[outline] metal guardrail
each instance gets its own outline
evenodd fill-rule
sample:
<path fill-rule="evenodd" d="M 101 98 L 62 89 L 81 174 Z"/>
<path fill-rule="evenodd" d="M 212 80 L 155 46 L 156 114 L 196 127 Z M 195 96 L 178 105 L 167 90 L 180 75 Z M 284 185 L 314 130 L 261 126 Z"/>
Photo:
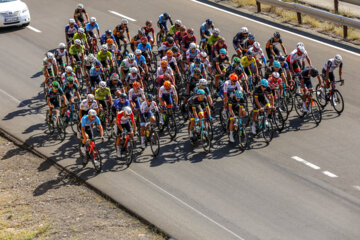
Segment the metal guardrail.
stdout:
<path fill-rule="evenodd" d="M 360 29 L 360 21 L 342 16 L 340 15 L 334 14 L 321 10 L 305 6 L 300 4 L 287 2 L 284 2 L 280 0 L 256 0 L 258 12 L 262 11 L 261 10 L 261 3 L 283 8 L 292 11 L 296 12 L 299 24 L 303 23 L 302 22 L 302 19 L 301 14 L 304 14 L 318 18 L 328 21 L 343 25 L 344 34 L 344 38 L 347 38 L 347 31 L 348 26 L 351 27 L 355 28 Z"/>
<path fill-rule="evenodd" d="M 340 0 L 338 1 L 350 3 L 356 5 L 360 6 L 360 0 Z"/>

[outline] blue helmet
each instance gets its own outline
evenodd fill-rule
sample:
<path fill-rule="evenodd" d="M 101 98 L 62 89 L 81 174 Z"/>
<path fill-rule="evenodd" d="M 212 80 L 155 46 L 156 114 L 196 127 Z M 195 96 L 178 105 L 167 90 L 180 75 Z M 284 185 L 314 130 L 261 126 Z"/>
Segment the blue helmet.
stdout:
<path fill-rule="evenodd" d="M 199 57 L 195 57 L 194 60 L 195 63 L 201 63 L 201 59 Z"/>
<path fill-rule="evenodd" d="M 205 91 L 202 89 L 198 89 L 197 91 L 197 95 L 205 95 Z"/>
<path fill-rule="evenodd" d="M 227 53 L 226 49 L 222 48 L 220 50 L 220 54 L 226 54 Z"/>
<path fill-rule="evenodd" d="M 261 86 L 265 87 L 266 89 L 269 85 L 269 84 L 267 80 L 266 79 L 262 79 L 261 82 Z"/>
<path fill-rule="evenodd" d="M 281 56 L 277 59 L 281 62 L 284 62 L 285 61 L 285 57 L 283 56 Z"/>
<path fill-rule="evenodd" d="M 107 35 L 111 35 L 112 33 L 113 32 L 109 29 L 105 31 L 106 36 Z"/>
<path fill-rule="evenodd" d="M 211 25 L 212 25 L 212 20 L 210 19 L 206 19 L 206 24 Z"/>
<path fill-rule="evenodd" d="M 101 66 L 101 65 L 100 61 L 96 60 L 95 65 L 96 66 Z"/>
<path fill-rule="evenodd" d="M 153 95 L 151 94 L 147 94 L 146 96 L 146 100 L 153 100 Z"/>
<path fill-rule="evenodd" d="M 248 38 L 251 39 L 255 39 L 255 34 L 253 33 L 249 33 Z"/>
<path fill-rule="evenodd" d="M 236 90 L 235 92 L 235 96 L 238 100 L 239 99 L 243 98 L 243 94 L 240 90 Z"/>
<path fill-rule="evenodd" d="M 276 61 L 274 61 L 272 66 L 275 67 L 276 67 L 280 68 L 281 66 L 280 62 Z"/>
<path fill-rule="evenodd" d="M 169 14 L 166 12 L 162 15 L 166 18 L 169 18 Z"/>

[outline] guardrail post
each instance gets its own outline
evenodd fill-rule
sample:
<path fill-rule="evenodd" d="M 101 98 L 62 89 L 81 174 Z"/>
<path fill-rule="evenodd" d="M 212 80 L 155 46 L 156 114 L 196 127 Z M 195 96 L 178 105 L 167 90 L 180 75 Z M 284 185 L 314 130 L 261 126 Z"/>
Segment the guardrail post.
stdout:
<path fill-rule="evenodd" d="M 302 24 L 302 17 L 300 12 L 297 12 L 297 17 L 299 25 L 300 24 Z"/>
<path fill-rule="evenodd" d="M 257 8 L 257 12 L 261 12 L 261 3 L 257 1 L 256 2 Z"/>
<path fill-rule="evenodd" d="M 343 33 L 344 39 L 347 39 L 348 33 L 348 27 L 344 25 L 343 28 Z"/>
<path fill-rule="evenodd" d="M 338 12 L 338 7 L 339 3 L 338 0 L 334 0 L 334 10 L 337 15 Z"/>

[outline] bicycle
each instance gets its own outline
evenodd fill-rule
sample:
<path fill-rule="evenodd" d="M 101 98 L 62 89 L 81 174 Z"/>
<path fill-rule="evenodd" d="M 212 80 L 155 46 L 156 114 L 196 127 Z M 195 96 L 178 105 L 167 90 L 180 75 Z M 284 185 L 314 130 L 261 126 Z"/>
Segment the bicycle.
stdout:
<path fill-rule="evenodd" d="M 177 133 L 177 126 L 175 118 L 175 114 L 173 109 L 173 105 L 169 104 L 165 107 L 164 108 L 165 112 L 163 114 L 163 120 L 164 124 L 159 124 L 159 131 L 162 132 L 165 128 L 166 127 L 170 136 L 171 140 L 172 140 L 176 137 Z"/>
<path fill-rule="evenodd" d="M 285 121 L 279 108 L 280 107 L 275 107 L 275 109 L 271 109 L 271 119 L 275 126 L 277 131 L 280 133 L 284 129 L 285 125 Z"/>
<path fill-rule="evenodd" d="M 102 159 L 100 154 L 95 144 L 95 140 L 93 139 L 87 139 L 85 146 L 86 151 L 85 156 L 81 150 L 82 144 L 82 139 L 80 139 L 78 148 L 83 164 L 85 167 L 91 158 L 95 171 L 98 173 L 100 173 L 102 169 Z"/>
<path fill-rule="evenodd" d="M 336 88 L 336 84 L 340 82 L 342 87 L 344 79 L 340 79 L 342 80 L 335 81 L 331 83 L 331 88 L 330 90 L 324 89 L 325 93 L 323 94 L 321 89 L 320 88 L 319 84 L 317 84 L 316 89 L 316 97 L 318 102 L 323 110 L 330 101 L 331 105 L 334 109 L 339 115 L 343 112 L 344 108 L 344 101 L 341 93 Z"/>
<path fill-rule="evenodd" d="M 48 109 L 46 113 L 46 122 L 49 132 L 50 135 L 53 135 L 56 129 L 60 138 L 61 141 L 65 141 L 64 140 L 66 136 L 66 127 L 64 123 L 63 119 L 60 115 L 60 110 L 57 109 L 53 107 L 51 107 L 52 113 L 52 117 L 50 118 L 49 114 L 50 110 Z"/>
<path fill-rule="evenodd" d="M 145 142 L 146 146 L 149 142 L 150 143 L 150 147 L 154 157 L 158 156 L 158 155 L 160 151 L 160 142 L 158 134 L 154 129 L 153 125 L 151 123 L 147 122 L 145 126 Z"/>
<path fill-rule="evenodd" d="M 133 160 L 133 155 L 134 141 L 130 136 L 130 134 L 125 128 L 123 132 L 121 135 L 120 147 L 121 147 L 121 158 L 125 158 L 125 160 L 127 167 L 129 167 Z M 115 150 L 117 147 L 115 143 L 115 145 Z M 120 136 L 117 136 L 118 139 Z"/>
<path fill-rule="evenodd" d="M 302 106 L 303 101 L 302 99 L 302 95 L 298 93 L 295 94 L 294 98 L 295 110 L 299 117 L 302 118 L 307 114 L 309 114 L 310 113 L 312 117 L 316 124 L 317 125 L 321 122 L 322 118 L 322 114 L 320 104 L 313 98 L 312 93 L 316 91 L 309 91 L 308 97 L 306 98 L 305 103 L 308 111 L 306 112 L 303 111 Z"/>
<path fill-rule="evenodd" d="M 238 116 L 235 116 L 233 117 L 234 121 L 234 138 L 238 143 L 240 147 L 243 151 L 246 150 L 246 149 L 248 145 L 248 135 L 246 129 L 246 124 L 244 124 L 242 118 Z"/>
<path fill-rule="evenodd" d="M 81 131 L 81 129 L 79 127 L 80 119 L 79 121 L 78 110 L 78 105 L 80 104 L 74 103 L 70 103 L 67 108 L 66 113 L 65 111 L 65 116 L 67 121 L 71 127 L 72 130 L 74 134 L 78 134 L 76 133 Z"/>
<path fill-rule="evenodd" d="M 163 29 L 159 31 L 156 35 L 156 39 L 157 47 L 160 48 L 160 47 L 165 40 L 166 36 L 167 38 L 168 32 L 166 29 Z"/>
<path fill-rule="evenodd" d="M 265 113 L 266 109 L 262 112 L 260 111 L 258 116 L 258 120 L 256 126 L 256 133 L 254 136 L 258 135 L 261 132 L 264 139 L 266 143 L 270 143 L 273 138 L 274 131 L 272 121 L 268 120 L 267 114 Z"/>
<path fill-rule="evenodd" d="M 200 125 L 197 124 L 199 123 L 194 123 L 197 125 L 194 127 L 193 136 L 193 140 L 192 138 L 191 143 L 194 147 L 196 143 L 199 138 L 201 140 L 201 144 L 203 148 L 206 153 L 209 153 L 211 149 L 211 142 L 213 138 L 212 128 L 212 124 L 210 120 L 205 116 L 203 117 L 205 118 L 200 119 Z M 190 135 L 190 124 L 189 122 L 188 128 L 188 132 Z"/>
<path fill-rule="evenodd" d="M 74 66 L 74 72 L 78 81 L 78 83 L 79 87 L 78 85 L 80 92 L 83 88 L 84 84 L 84 78 L 83 80 L 84 75 L 83 70 L 81 65 L 82 63 L 81 61 L 77 61 Z"/>

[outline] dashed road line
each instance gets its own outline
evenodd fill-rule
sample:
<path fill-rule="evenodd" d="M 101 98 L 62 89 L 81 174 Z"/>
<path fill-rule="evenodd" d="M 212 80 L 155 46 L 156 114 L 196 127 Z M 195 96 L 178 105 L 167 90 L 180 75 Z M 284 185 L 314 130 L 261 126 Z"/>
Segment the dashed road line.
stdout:
<path fill-rule="evenodd" d="M 332 178 L 334 178 L 339 177 L 337 175 L 328 171 L 323 171 L 322 173 Z"/>
<path fill-rule="evenodd" d="M 297 156 L 292 156 L 294 157 L 290 157 L 293 159 L 306 165 L 316 170 L 319 170 L 320 168 L 320 167 L 305 160 Z"/>
<path fill-rule="evenodd" d="M 19 104 L 21 101 L 15 97 L 11 95 L 2 89 L 0 89 L 0 92 L 7 96 L 17 103 Z"/>
<path fill-rule="evenodd" d="M 134 22 L 137 20 L 134 19 L 119 13 L 115 11 L 109 10 L 108 11 L 113 14 L 127 19 Z"/>
<path fill-rule="evenodd" d="M 43 32 L 42 31 L 31 26 L 27 26 L 27 28 L 35 32 L 39 33 Z"/>
<path fill-rule="evenodd" d="M 360 192 L 360 186 L 356 185 L 352 186 L 357 190 L 359 190 Z"/>

